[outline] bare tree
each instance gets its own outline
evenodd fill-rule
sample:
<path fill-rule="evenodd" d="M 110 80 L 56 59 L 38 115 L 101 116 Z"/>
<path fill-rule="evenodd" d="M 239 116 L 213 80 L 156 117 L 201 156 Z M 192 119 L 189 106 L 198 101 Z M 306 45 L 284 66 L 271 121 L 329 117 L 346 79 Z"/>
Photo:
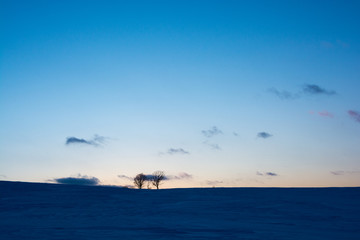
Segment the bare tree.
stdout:
<path fill-rule="evenodd" d="M 154 186 L 158 189 L 159 189 L 159 186 L 162 180 L 163 181 L 165 179 L 165 175 L 163 171 L 157 171 L 153 173 L 151 177 L 151 181 Z"/>
<path fill-rule="evenodd" d="M 145 175 L 142 173 L 139 174 L 135 176 L 137 177 L 134 178 L 134 182 L 135 186 L 139 188 L 139 189 L 143 189 L 142 188 L 144 184 L 147 179 Z"/>

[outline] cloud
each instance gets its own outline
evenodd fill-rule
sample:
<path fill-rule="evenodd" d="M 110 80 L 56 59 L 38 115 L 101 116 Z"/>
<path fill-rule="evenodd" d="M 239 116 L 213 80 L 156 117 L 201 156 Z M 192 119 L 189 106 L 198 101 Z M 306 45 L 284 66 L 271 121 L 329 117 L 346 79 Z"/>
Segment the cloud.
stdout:
<path fill-rule="evenodd" d="M 355 120 L 355 121 L 360 122 L 360 112 L 349 110 L 348 112 L 349 116 Z"/>
<path fill-rule="evenodd" d="M 123 179 L 132 180 L 130 181 L 135 180 L 133 179 L 135 178 L 124 175 L 118 175 L 118 177 Z"/>
<path fill-rule="evenodd" d="M 322 47 L 328 49 L 341 47 L 342 48 L 349 48 L 350 46 L 349 44 L 340 40 L 336 40 L 336 42 L 332 41 L 334 42 L 326 41 L 321 41 L 320 44 Z"/>
<path fill-rule="evenodd" d="M 256 175 L 261 176 L 269 176 L 273 177 L 276 176 L 280 176 L 276 173 L 272 172 L 268 172 L 262 173 L 258 171 L 256 174 Z"/>
<path fill-rule="evenodd" d="M 6 179 L 8 177 L 5 175 L 0 175 L 1 180 L 2 179 Z"/>
<path fill-rule="evenodd" d="M 100 182 L 98 178 L 94 177 L 83 176 L 79 175 L 79 177 L 75 177 L 59 178 L 53 180 L 56 182 L 62 184 L 80 185 L 98 185 Z"/>
<path fill-rule="evenodd" d="M 169 180 L 188 180 L 193 178 L 193 176 L 192 175 L 185 172 L 182 172 L 177 175 L 170 175 L 166 178 Z"/>
<path fill-rule="evenodd" d="M 347 43 L 340 40 L 336 40 L 336 43 L 341 46 L 341 47 L 346 48 L 350 47 L 350 44 Z"/>
<path fill-rule="evenodd" d="M 274 136 L 266 132 L 259 132 L 257 135 L 257 137 L 266 139 L 271 137 Z"/>
<path fill-rule="evenodd" d="M 281 90 L 281 91 L 275 88 L 272 88 L 268 89 L 268 93 L 269 92 L 284 100 L 289 100 L 296 99 L 301 97 L 314 95 L 328 95 L 328 96 L 337 94 L 336 92 L 331 90 L 327 90 L 315 84 L 305 84 L 302 88 L 297 91 L 297 93 L 293 93 L 285 90 Z"/>
<path fill-rule="evenodd" d="M 336 92 L 331 90 L 327 90 L 317 85 L 313 84 L 307 84 L 302 88 L 303 92 L 309 95 L 335 95 L 336 93 Z"/>
<path fill-rule="evenodd" d="M 182 148 L 178 148 L 174 149 L 175 148 L 171 148 L 169 149 L 168 149 L 167 153 L 171 155 L 176 154 L 190 154 L 190 153 Z"/>
<path fill-rule="evenodd" d="M 233 135 L 237 137 L 238 136 L 240 135 L 236 132 L 233 132 Z"/>
<path fill-rule="evenodd" d="M 205 141 L 202 143 L 210 147 L 211 149 L 216 150 L 221 150 L 221 148 L 218 144 L 212 143 L 207 142 L 209 141 Z"/>
<path fill-rule="evenodd" d="M 333 114 L 327 111 L 322 111 L 318 112 L 310 111 L 309 113 L 313 115 L 313 114 L 317 114 L 322 117 L 324 117 L 333 118 L 334 116 Z"/>
<path fill-rule="evenodd" d="M 81 144 L 90 145 L 94 146 L 98 146 L 104 144 L 107 138 L 102 136 L 97 135 L 93 135 L 95 136 L 90 140 L 82 139 L 83 138 L 71 137 L 67 137 L 65 145 Z"/>
<path fill-rule="evenodd" d="M 189 180 L 193 178 L 194 177 L 190 174 L 185 172 L 180 172 L 179 174 L 175 175 L 165 175 L 164 181 L 165 180 Z M 118 175 L 119 178 L 128 180 L 133 181 L 134 177 L 130 177 L 126 175 Z M 144 174 L 146 177 L 146 179 L 152 179 L 153 177 L 153 175 L 151 174 Z"/>
<path fill-rule="evenodd" d="M 284 91 L 279 91 L 278 89 L 274 88 L 270 88 L 268 91 L 271 93 L 275 94 L 277 96 L 281 99 L 285 100 L 289 100 L 298 98 L 299 96 L 298 94 L 294 94 L 288 91 L 282 90 Z"/>
<path fill-rule="evenodd" d="M 211 180 L 207 180 L 206 182 L 206 186 L 207 185 L 215 186 L 223 183 L 223 181 Z"/>
<path fill-rule="evenodd" d="M 215 126 L 214 125 L 211 129 L 207 130 L 202 130 L 202 133 L 205 137 L 210 138 L 216 135 L 224 134 L 223 133 L 223 132 Z"/>
<path fill-rule="evenodd" d="M 322 112 L 318 112 L 319 115 L 325 117 L 333 118 L 333 114 L 329 112 L 325 111 L 320 111 Z"/>
<path fill-rule="evenodd" d="M 328 48 L 333 48 L 334 46 L 331 42 L 325 41 L 321 41 L 320 43 L 322 47 L 326 48 L 330 49 Z"/>
<path fill-rule="evenodd" d="M 348 171 L 338 170 L 336 171 L 331 171 L 330 173 L 337 176 L 342 175 L 347 175 L 360 174 L 360 171 Z"/>

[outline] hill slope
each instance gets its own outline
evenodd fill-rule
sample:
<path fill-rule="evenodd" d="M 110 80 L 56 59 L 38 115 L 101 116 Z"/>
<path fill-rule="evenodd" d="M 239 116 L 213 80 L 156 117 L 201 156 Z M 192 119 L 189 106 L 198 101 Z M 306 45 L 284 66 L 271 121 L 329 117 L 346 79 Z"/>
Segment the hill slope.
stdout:
<path fill-rule="evenodd" d="M 180 189 L 152 190 L 140 190 L 111 187 L 93 187 L 68 185 L 9 182 L 0 181 L 0 239 L 144 239 L 307 239 L 360 239 L 360 188 L 354 188 L 228 188 Z"/>

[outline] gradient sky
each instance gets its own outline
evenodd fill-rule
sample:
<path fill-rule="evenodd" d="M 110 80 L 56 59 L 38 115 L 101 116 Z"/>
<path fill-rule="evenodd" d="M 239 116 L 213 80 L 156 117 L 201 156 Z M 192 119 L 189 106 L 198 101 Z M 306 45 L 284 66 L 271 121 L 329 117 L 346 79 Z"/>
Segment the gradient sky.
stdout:
<path fill-rule="evenodd" d="M 0 1 L 0 180 L 47 182 L 57 178 L 76 177 L 97 177 L 102 184 L 132 185 L 131 178 L 141 172 L 148 174 L 162 169 L 171 178 L 161 187 L 257 186 L 360 186 L 360 1 L 99 1 Z"/>

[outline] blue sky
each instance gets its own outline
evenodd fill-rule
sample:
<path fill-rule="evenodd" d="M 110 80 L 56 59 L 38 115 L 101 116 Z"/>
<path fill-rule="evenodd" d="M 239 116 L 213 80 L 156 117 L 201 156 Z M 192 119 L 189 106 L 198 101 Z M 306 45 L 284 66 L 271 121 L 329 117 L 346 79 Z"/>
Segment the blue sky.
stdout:
<path fill-rule="evenodd" d="M 360 4 L 356 1 L 240 1 L 1 1 L 0 14 L 0 178 L 6 180 L 33 181 L 45 182 L 52 179 L 81 176 L 96 177 L 103 184 L 126 185 L 132 184 L 131 178 L 141 172 L 148 174 L 160 169 L 173 178 L 162 187 L 249 186 L 358 186 L 360 181 L 360 70 Z"/>

